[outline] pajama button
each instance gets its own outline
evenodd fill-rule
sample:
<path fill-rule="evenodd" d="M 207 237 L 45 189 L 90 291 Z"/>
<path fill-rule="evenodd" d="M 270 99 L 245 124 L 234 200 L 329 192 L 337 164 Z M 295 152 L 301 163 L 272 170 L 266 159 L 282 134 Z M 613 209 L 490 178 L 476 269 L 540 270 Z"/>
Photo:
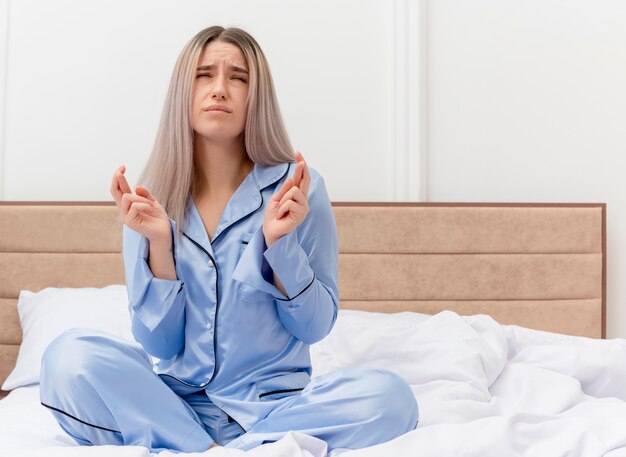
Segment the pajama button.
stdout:
<path fill-rule="evenodd" d="M 212 326 L 212 325 L 209 321 L 206 325 L 206 328 L 210 330 L 211 330 Z"/>

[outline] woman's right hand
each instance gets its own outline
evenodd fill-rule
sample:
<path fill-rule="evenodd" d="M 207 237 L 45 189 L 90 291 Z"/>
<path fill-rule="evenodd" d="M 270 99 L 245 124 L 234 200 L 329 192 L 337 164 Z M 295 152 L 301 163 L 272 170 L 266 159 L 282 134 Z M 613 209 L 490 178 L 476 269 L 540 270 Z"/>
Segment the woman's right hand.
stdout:
<path fill-rule="evenodd" d="M 126 170 L 124 164 L 114 172 L 111 187 L 111 193 L 119 210 L 124 224 L 146 238 L 152 243 L 171 243 L 171 231 L 169 218 L 165 210 L 152 194 L 144 186 L 136 186 L 136 194 L 133 194 L 131 189 L 124 175 Z"/>

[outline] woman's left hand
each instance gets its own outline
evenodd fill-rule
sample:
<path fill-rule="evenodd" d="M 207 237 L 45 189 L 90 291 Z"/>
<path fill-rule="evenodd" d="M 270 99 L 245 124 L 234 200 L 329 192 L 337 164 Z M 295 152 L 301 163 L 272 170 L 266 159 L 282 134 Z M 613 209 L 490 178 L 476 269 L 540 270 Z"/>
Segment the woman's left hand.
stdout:
<path fill-rule="evenodd" d="M 296 169 L 292 177 L 287 179 L 282 186 L 270 199 L 265 209 L 263 228 L 263 232 L 266 244 L 268 248 L 280 238 L 292 232 L 306 217 L 309 211 L 308 200 L 308 192 L 311 179 L 308 167 L 301 153 L 296 151 L 295 157 L 297 162 Z"/>

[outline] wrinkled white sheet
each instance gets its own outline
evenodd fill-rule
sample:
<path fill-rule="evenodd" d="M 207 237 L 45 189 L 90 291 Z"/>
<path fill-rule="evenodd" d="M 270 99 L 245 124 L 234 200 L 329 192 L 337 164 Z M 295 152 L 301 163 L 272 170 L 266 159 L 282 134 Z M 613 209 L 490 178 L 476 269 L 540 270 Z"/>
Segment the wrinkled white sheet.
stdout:
<path fill-rule="evenodd" d="M 626 340 L 597 340 L 500 325 L 485 315 L 462 317 L 448 311 L 429 317 L 415 313 L 384 314 L 342 310 L 335 327 L 328 337 L 312 347 L 314 376 L 345 367 L 358 365 L 390 369 L 401 375 L 412 387 L 420 408 L 420 422 L 417 429 L 392 441 L 360 450 L 335 450 L 329 453 L 324 441 L 296 432 L 290 432 L 277 442 L 264 445 L 247 452 L 217 447 L 203 453 L 188 454 L 160 453 L 160 457 L 185 456 L 305 456 L 309 457 L 448 456 L 591 456 L 626 457 Z M 38 387 L 16 389 L 0 403 L 0 456 L 77 456 L 150 457 L 147 448 L 102 446 L 79 447 L 66 436 L 46 409 L 38 404 Z"/>

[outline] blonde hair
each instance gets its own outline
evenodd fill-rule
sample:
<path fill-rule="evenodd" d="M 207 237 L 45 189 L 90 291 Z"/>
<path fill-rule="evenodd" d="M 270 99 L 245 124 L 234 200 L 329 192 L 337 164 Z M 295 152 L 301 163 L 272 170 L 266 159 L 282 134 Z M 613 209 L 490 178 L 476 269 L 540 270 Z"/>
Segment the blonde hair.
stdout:
<path fill-rule="evenodd" d="M 177 224 L 177 239 L 183 227 L 187 197 L 195 186 L 193 138 L 194 134 L 191 122 L 192 108 L 192 93 L 198 61 L 206 45 L 214 40 L 232 44 L 239 48 L 247 61 L 249 72 L 249 85 L 247 101 L 247 116 L 244 134 L 245 148 L 248 156 L 255 164 L 270 165 L 295 161 L 292 147 L 280 112 L 268 63 L 259 45 L 254 38 L 242 29 L 231 27 L 211 26 L 197 33 L 184 47 L 175 64 L 152 152 L 144 169 L 139 178 L 139 182 L 147 187 Z"/>

